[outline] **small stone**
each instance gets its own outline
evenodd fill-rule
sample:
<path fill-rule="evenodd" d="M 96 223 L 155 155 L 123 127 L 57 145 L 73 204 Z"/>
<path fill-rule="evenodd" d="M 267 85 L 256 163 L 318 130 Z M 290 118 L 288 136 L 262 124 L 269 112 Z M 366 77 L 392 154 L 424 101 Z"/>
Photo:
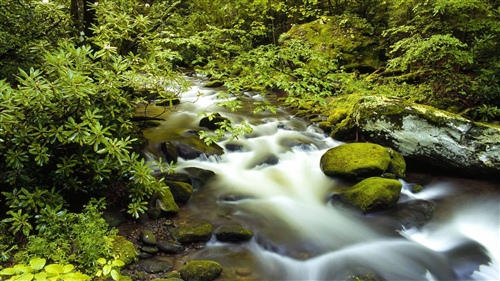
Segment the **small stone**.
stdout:
<path fill-rule="evenodd" d="M 181 243 L 186 244 L 184 243 L 206 242 L 210 240 L 212 233 L 212 226 L 209 222 L 201 221 L 203 222 L 192 223 L 187 226 L 183 226 L 176 229 L 172 232 L 172 237 Z"/>
<path fill-rule="evenodd" d="M 156 238 L 152 231 L 145 229 L 147 230 L 142 230 L 140 233 L 140 240 L 144 243 L 151 245 L 156 245 Z"/>
<path fill-rule="evenodd" d="M 217 229 L 215 233 L 216 237 L 219 241 L 228 242 L 237 242 L 249 240 L 253 235 L 253 233 L 248 229 L 238 225 L 226 225 Z"/>
<path fill-rule="evenodd" d="M 151 254 L 155 254 L 160 250 L 157 247 L 153 246 L 145 246 L 141 247 L 141 249 L 144 253 L 145 252 Z"/>
<path fill-rule="evenodd" d="M 422 185 L 416 184 L 414 185 L 412 185 L 411 188 L 411 192 L 413 193 L 417 193 L 421 191 L 422 191 L 423 188 Z"/>
<path fill-rule="evenodd" d="M 168 241 L 161 240 L 157 242 L 157 247 L 163 252 L 170 254 L 175 254 L 183 252 L 185 248 L 180 244 L 168 242 Z"/>
<path fill-rule="evenodd" d="M 222 266 L 218 263 L 214 261 L 206 260 L 194 260 L 189 262 L 180 269 L 181 276 L 183 280 L 190 281 L 210 281 L 214 279 L 221 274 L 222 270 Z"/>

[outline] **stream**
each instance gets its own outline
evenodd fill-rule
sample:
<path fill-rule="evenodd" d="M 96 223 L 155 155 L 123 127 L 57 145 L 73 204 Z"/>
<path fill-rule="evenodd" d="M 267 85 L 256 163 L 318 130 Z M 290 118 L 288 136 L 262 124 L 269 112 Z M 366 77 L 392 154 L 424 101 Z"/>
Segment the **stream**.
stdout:
<path fill-rule="evenodd" d="M 411 183 L 401 179 L 403 190 L 396 209 L 364 215 L 332 199 L 332 195 L 349 184 L 326 176 L 319 168 L 320 158 L 325 151 L 342 143 L 330 138 L 315 126 L 281 109 L 275 114 L 264 112 L 253 114 L 251 110 L 252 102 L 263 98 L 258 95 L 245 92 L 248 107 L 235 114 L 217 105 L 217 89 L 202 88 L 202 77 L 187 77 L 194 84 L 182 97 L 182 102 L 174 112 L 165 113 L 166 122 L 148 131 L 149 138 L 154 142 L 164 141 L 192 130 L 198 130 L 199 112 L 218 112 L 236 122 L 247 121 L 254 131 L 235 140 L 222 139 L 217 143 L 226 150 L 223 156 L 200 157 L 193 160 L 179 160 L 177 169 L 180 173 L 186 167 L 196 167 L 216 172 L 216 177 L 204 186 L 196 189 L 187 204 L 181 208 L 184 216 L 211 221 L 215 229 L 221 225 L 237 223 L 251 230 L 254 235 L 250 241 L 236 244 L 219 242 L 213 237 L 204 248 L 190 255 L 188 259 L 208 259 L 218 261 L 223 267 L 223 273 L 215 280 L 478 280 L 499 280 L 500 240 L 499 234 L 500 208 L 500 182 L 435 175 L 426 175 L 430 178 L 419 193 L 411 193 Z M 402 216 L 413 205 L 417 213 L 422 202 L 431 202 L 435 205 L 432 217 L 424 226 L 401 226 Z"/>

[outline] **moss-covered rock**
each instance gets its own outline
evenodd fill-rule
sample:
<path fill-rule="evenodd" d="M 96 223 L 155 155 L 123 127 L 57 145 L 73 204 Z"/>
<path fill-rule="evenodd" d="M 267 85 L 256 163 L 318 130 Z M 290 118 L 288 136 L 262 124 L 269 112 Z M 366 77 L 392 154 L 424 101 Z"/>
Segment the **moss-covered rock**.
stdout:
<path fill-rule="evenodd" d="M 310 44 L 315 51 L 322 53 L 328 58 L 337 60 L 347 70 L 359 69 L 363 71 L 372 71 L 381 66 L 380 57 L 384 55 L 377 38 L 373 32 L 373 27 L 363 19 L 354 15 L 338 15 L 340 16 L 322 17 L 321 19 L 292 27 L 288 32 L 280 37 L 280 43 L 292 39 L 304 41 Z"/>
<path fill-rule="evenodd" d="M 118 235 L 117 235 L 113 237 L 113 246 L 111 251 L 113 255 L 115 255 L 119 257 L 118 259 L 124 262 L 125 266 L 128 265 L 132 264 L 133 262 L 137 260 L 138 253 L 134 245 L 131 241 L 128 241 L 125 237 Z"/>
<path fill-rule="evenodd" d="M 395 205 L 399 199 L 401 191 L 402 185 L 398 180 L 375 177 L 371 177 L 361 181 L 351 188 L 340 194 L 338 197 L 341 201 L 358 209 L 366 214 L 374 211 L 383 210 Z"/>
<path fill-rule="evenodd" d="M 190 198 L 193 192 L 193 187 L 191 184 L 183 182 L 177 181 L 165 181 L 165 182 L 169 187 L 172 194 L 176 202 L 187 202 Z"/>
<path fill-rule="evenodd" d="M 224 225 L 219 228 L 215 231 L 215 235 L 216 237 L 219 241 L 228 242 L 237 242 L 249 240 L 253 235 L 252 231 L 239 225 Z"/>
<path fill-rule="evenodd" d="M 392 149 L 388 149 L 388 150 L 390 154 L 391 160 L 389 164 L 387 172 L 394 174 L 397 178 L 403 178 L 405 177 L 406 169 L 406 163 L 404 157 L 398 152 Z"/>
<path fill-rule="evenodd" d="M 222 270 L 222 266 L 218 263 L 214 261 L 206 260 L 194 260 L 190 261 L 180 269 L 181 277 L 186 281 L 209 281 L 214 279 L 221 274 Z"/>
<path fill-rule="evenodd" d="M 352 116 L 355 120 L 355 128 L 359 136 L 379 144 L 394 148 L 407 158 L 413 159 L 455 172 L 477 176 L 496 176 L 500 174 L 500 127 L 473 122 L 456 114 L 436 109 L 432 107 L 408 102 L 394 98 L 369 98 L 365 97 L 355 105 Z"/>
<path fill-rule="evenodd" d="M 169 189 L 165 189 L 162 193 L 157 193 L 151 197 L 149 206 L 148 210 L 148 214 L 152 217 L 155 213 L 158 217 L 160 212 L 164 212 L 168 214 L 175 213 L 179 212 L 179 208 L 175 201 L 174 197 Z"/>
<path fill-rule="evenodd" d="M 323 154 L 320 161 L 320 167 L 324 174 L 332 177 L 355 178 L 363 178 L 381 175 L 388 167 L 391 160 L 390 154 L 388 150 L 380 145 L 369 143 L 351 143 L 349 144 L 343 144 L 330 149 Z"/>
<path fill-rule="evenodd" d="M 212 226 L 209 222 L 203 221 L 191 223 L 186 226 L 182 226 L 176 229 L 172 233 L 172 237 L 179 242 L 184 244 L 188 243 L 201 242 L 205 242 L 209 241 L 212 235 L 213 230 Z"/>

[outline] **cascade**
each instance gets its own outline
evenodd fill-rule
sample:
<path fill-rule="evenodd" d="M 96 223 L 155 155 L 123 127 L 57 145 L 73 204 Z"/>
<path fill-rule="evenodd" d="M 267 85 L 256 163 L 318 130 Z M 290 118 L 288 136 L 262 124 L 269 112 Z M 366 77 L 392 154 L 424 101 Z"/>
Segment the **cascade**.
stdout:
<path fill-rule="evenodd" d="M 175 112 L 169 113 L 168 121 L 151 130 L 152 139 L 163 140 L 181 129 L 188 130 L 197 128 L 199 111 L 219 112 L 237 122 L 244 120 L 251 124 L 253 132 L 234 140 L 222 139 L 218 143 L 222 148 L 231 143 L 238 143 L 239 150 L 226 150 L 223 156 L 202 157 L 192 160 L 179 160 L 178 171 L 191 166 L 214 171 L 218 176 L 208 184 L 196 190 L 186 207 L 196 217 L 209 220 L 215 226 L 230 222 L 236 222 L 251 230 L 255 235 L 250 241 L 240 244 L 222 243 L 213 239 L 192 258 L 217 260 L 226 269 L 236 271 L 235 275 L 222 275 L 219 280 L 232 280 L 237 277 L 245 280 L 353 280 L 357 277 L 372 278 L 367 280 L 499 280 L 500 241 L 499 234 L 499 184 L 494 182 L 444 177 L 436 177 L 419 193 L 410 193 L 410 184 L 401 179 L 403 187 L 400 203 L 426 200 L 435 203 L 434 217 L 422 227 L 396 229 L 385 221 L 392 220 L 390 211 L 364 215 L 333 200 L 331 195 L 345 186 L 344 182 L 325 176 L 319 168 L 319 159 L 326 150 L 340 144 L 327 136 L 318 128 L 281 110 L 274 114 L 263 112 L 254 115 L 250 109 L 235 113 L 217 105 L 216 90 L 203 88 L 197 78 L 189 78 L 196 84 L 181 97 L 183 102 Z M 247 92 L 246 97 L 250 102 L 262 98 Z"/>

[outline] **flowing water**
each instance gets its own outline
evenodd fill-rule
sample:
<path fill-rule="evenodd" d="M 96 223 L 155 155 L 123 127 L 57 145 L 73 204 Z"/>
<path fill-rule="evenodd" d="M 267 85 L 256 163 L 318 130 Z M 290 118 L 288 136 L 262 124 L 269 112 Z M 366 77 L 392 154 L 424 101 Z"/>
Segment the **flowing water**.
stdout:
<path fill-rule="evenodd" d="M 236 114 L 217 106 L 216 90 L 202 88 L 196 78 L 190 78 L 195 84 L 182 98 L 183 103 L 173 112 L 167 113 L 168 121 L 148 132 L 153 142 L 174 138 L 186 131 L 198 129 L 199 111 L 219 112 L 237 122 L 244 120 L 252 124 L 253 132 L 236 140 L 223 139 L 218 144 L 222 147 L 231 144 L 239 149 L 226 150 L 224 155 L 179 161 L 179 171 L 186 167 L 197 167 L 214 171 L 217 176 L 208 184 L 195 190 L 191 199 L 184 208 L 192 218 L 209 220 L 216 227 L 230 223 L 237 223 L 253 231 L 254 236 L 250 241 L 238 244 L 222 243 L 212 239 L 205 248 L 189 258 L 217 260 L 225 270 L 219 280 L 357 280 L 356 277 L 363 277 L 367 280 L 499 280 L 500 241 L 499 222 L 500 182 L 435 176 L 419 194 L 410 192 L 410 183 L 404 182 L 399 205 L 429 201 L 435 203 L 433 218 L 422 227 L 394 227 L 397 213 L 383 212 L 364 215 L 333 200 L 331 195 L 349 184 L 326 176 L 319 169 L 319 159 L 326 150 L 340 144 L 325 135 L 318 128 L 283 111 L 276 114 L 265 113 L 253 114 L 250 109 Z M 262 97 L 249 93 L 245 95 L 249 105 Z"/>

